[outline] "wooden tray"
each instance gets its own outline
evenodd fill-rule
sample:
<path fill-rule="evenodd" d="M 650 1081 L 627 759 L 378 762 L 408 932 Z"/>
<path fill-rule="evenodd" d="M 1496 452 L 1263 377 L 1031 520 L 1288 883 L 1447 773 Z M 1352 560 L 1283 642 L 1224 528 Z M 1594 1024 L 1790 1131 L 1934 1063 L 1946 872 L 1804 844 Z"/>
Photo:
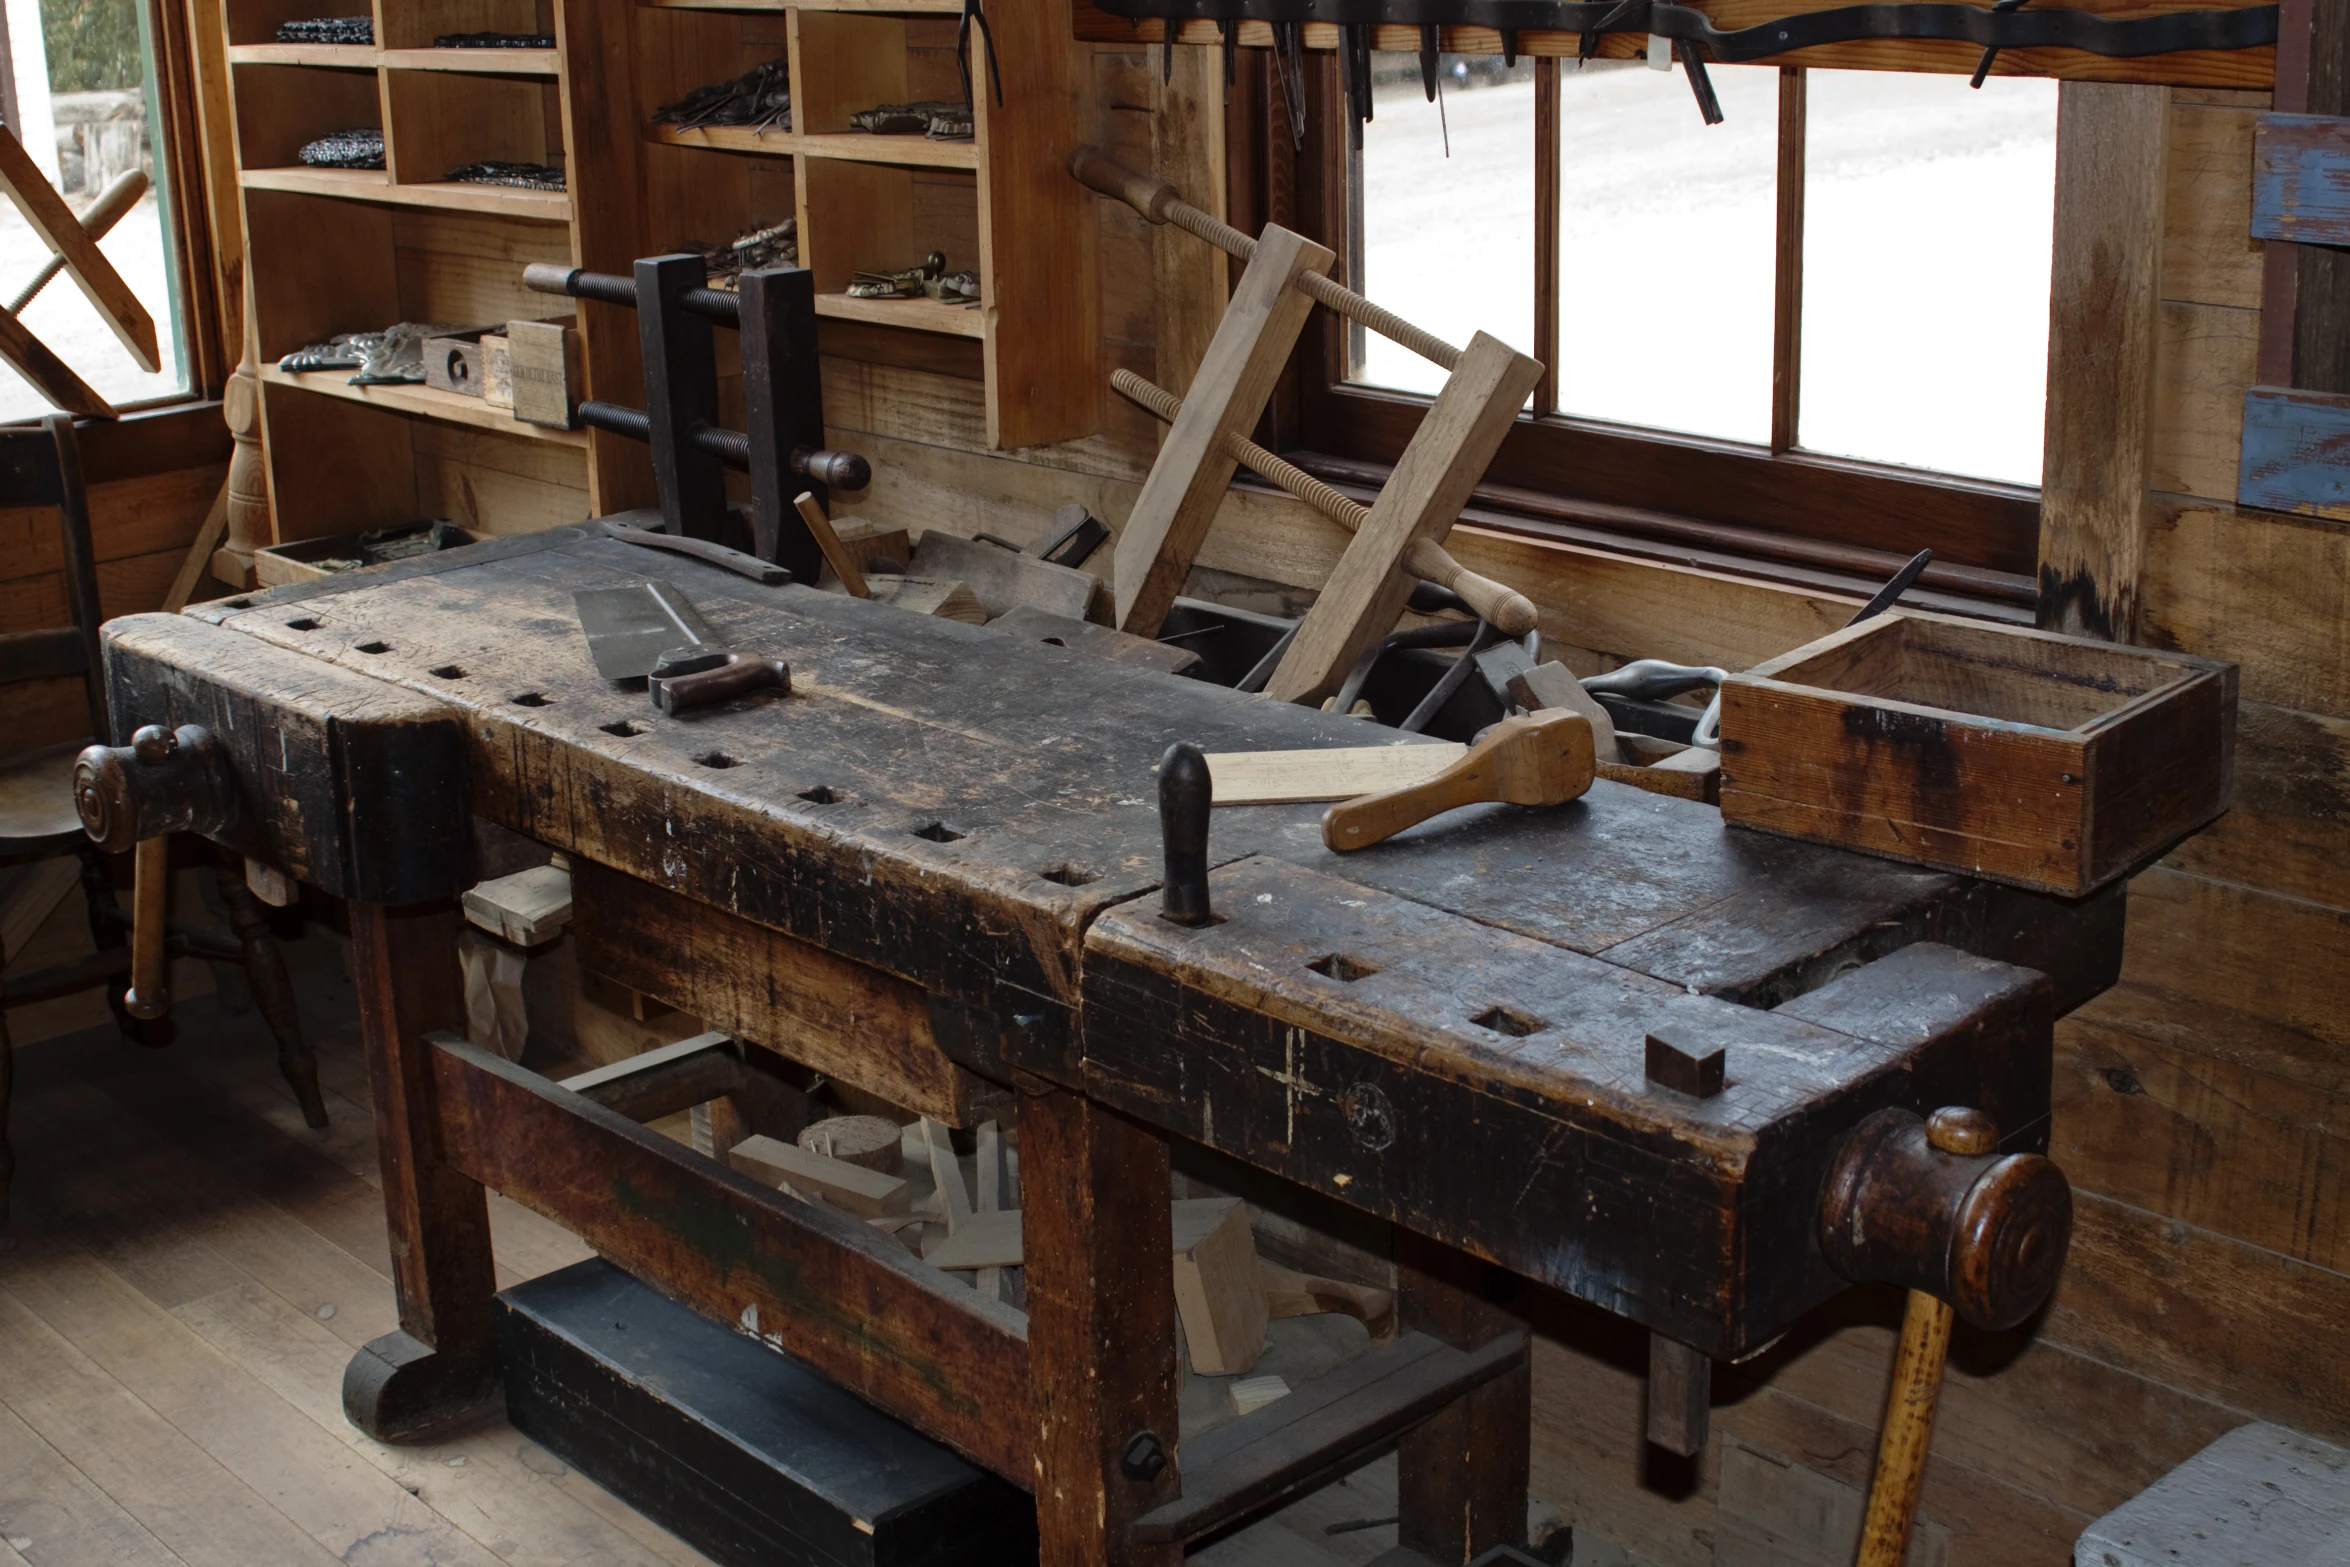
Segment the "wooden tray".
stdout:
<path fill-rule="evenodd" d="M 1944 616 L 1897 611 L 1817 640 L 1723 684 L 1721 810 L 1729 822 L 2071 896 L 2084 895 L 2134 871 L 2225 810 L 2232 785 L 2237 670 L 2231 664 Z"/>

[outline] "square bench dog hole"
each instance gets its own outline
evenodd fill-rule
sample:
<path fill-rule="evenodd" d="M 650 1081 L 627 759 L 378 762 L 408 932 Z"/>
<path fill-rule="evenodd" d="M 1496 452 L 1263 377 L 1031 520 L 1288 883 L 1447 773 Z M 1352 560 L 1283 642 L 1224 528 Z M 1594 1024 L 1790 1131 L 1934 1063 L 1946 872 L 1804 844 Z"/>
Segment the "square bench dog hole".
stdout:
<path fill-rule="evenodd" d="M 354 651 L 359 653 L 373 655 L 380 654 L 390 651 L 390 644 L 380 640 L 371 639 L 354 645 Z"/>
<path fill-rule="evenodd" d="M 695 754 L 691 759 L 699 765 L 714 769 L 726 769 L 741 765 L 741 760 L 721 750 L 712 749 Z"/>
<path fill-rule="evenodd" d="M 320 620 L 315 617 L 304 616 L 289 620 L 285 622 L 286 628 L 301 631 L 308 631 L 318 629 L 321 624 Z"/>
<path fill-rule="evenodd" d="M 1469 1019 L 1472 1024 L 1507 1037 L 1520 1038 L 1531 1036 L 1547 1026 L 1544 1020 L 1518 1009 L 1504 1005 L 1495 1005 Z"/>
<path fill-rule="evenodd" d="M 798 793 L 797 798 L 805 802 L 822 805 L 841 803 L 846 797 L 840 792 L 826 785 L 817 785 Z"/>
<path fill-rule="evenodd" d="M 429 673 L 436 678 L 454 680 L 465 678 L 466 672 L 460 665 L 452 663 L 432 668 Z"/>
<path fill-rule="evenodd" d="M 624 738 L 635 737 L 648 732 L 647 726 L 634 720 L 625 718 L 599 726 L 601 732 Z"/>
<path fill-rule="evenodd" d="M 967 835 L 950 827 L 941 821 L 933 821 L 913 830 L 912 835 L 935 843 L 945 844 L 963 840 Z"/>
<path fill-rule="evenodd" d="M 1311 961 L 1306 966 L 1312 972 L 1339 983 L 1352 983 L 1380 972 L 1377 966 L 1342 953 L 1332 953 Z"/>
<path fill-rule="evenodd" d="M 515 695 L 511 700 L 513 704 L 531 708 L 543 707 L 551 704 L 552 699 L 540 692 L 530 691 Z"/>
<path fill-rule="evenodd" d="M 1065 887 L 1078 888 L 1100 880 L 1100 873 L 1069 863 L 1065 862 L 1046 867 L 1039 872 L 1042 879 Z"/>

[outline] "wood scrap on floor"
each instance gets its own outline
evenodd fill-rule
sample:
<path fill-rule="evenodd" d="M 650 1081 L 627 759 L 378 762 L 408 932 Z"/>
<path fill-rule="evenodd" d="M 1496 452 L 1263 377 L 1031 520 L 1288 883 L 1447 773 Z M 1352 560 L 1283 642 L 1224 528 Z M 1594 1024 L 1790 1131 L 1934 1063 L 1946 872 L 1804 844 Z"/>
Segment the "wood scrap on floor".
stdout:
<path fill-rule="evenodd" d="M 1245 1204 L 1236 1198 L 1185 1199 L 1172 1204 L 1173 1281 L 1177 1307 L 1194 1370 L 1206 1375 L 1235 1375 L 1251 1369 L 1263 1350 L 1269 1311 Z"/>
<path fill-rule="evenodd" d="M 901 1126 L 885 1117 L 873 1115 L 832 1116 L 809 1124 L 798 1133 L 796 1140 L 801 1148 L 891 1176 L 901 1171 L 903 1162 Z"/>

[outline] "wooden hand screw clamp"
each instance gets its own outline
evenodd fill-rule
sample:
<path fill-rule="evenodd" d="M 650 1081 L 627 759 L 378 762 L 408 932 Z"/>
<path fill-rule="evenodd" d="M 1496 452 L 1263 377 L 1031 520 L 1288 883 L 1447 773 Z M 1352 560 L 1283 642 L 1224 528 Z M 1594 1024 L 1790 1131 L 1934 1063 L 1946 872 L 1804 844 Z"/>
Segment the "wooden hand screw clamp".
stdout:
<path fill-rule="evenodd" d="M 1557 805 L 1578 798 L 1589 789 L 1596 771 L 1591 727 L 1585 716 L 1561 708 L 1501 720 L 1449 768 L 1424 782 L 1342 802 L 1328 809 L 1322 821 L 1325 845 L 1334 852 L 1347 852 L 1375 844 L 1441 813 L 1470 804 L 1496 802 L 1534 806 Z"/>
<path fill-rule="evenodd" d="M 1419 548 L 1441 543 L 1541 373 L 1541 365 L 1483 333 L 1459 350 L 1334 282 L 1327 274 L 1335 253 L 1275 224 L 1255 241 L 1184 202 L 1172 187 L 1129 171 L 1096 147 L 1075 151 L 1069 171 L 1081 184 L 1126 203 L 1154 223 L 1172 223 L 1249 263 L 1189 389 L 1169 415 L 1171 428 L 1118 541 L 1115 571 L 1118 629 L 1153 637 L 1206 539 L 1235 469 L 1243 459 L 1356 533 L 1267 683 L 1266 692 L 1280 700 L 1315 704 L 1331 693 L 1371 644 L 1393 626 L 1411 589 L 1412 562 L 1439 565 Z M 1450 373 L 1375 504 L 1356 513 L 1322 504 L 1337 492 L 1310 493 L 1260 463 L 1242 442 L 1261 413 L 1314 302 L 1418 351 Z M 1513 621 L 1527 618 L 1518 605 L 1509 605 Z"/>
<path fill-rule="evenodd" d="M 1403 566 L 1415 576 L 1436 583 L 1456 593 L 1480 616 L 1506 635 L 1517 637 L 1537 628 L 1537 607 L 1521 593 L 1464 568 L 1433 538 L 1415 538 L 1404 557 Z M 1352 532 L 1361 532 L 1370 510 L 1316 477 L 1235 432 L 1226 432 L 1221 441 L 1226 454 Z M 1112 388 L 1171 425 L 1181 415 L 1182 400 L 1131 371 L 1122 369 L 1113 372 Z"/>

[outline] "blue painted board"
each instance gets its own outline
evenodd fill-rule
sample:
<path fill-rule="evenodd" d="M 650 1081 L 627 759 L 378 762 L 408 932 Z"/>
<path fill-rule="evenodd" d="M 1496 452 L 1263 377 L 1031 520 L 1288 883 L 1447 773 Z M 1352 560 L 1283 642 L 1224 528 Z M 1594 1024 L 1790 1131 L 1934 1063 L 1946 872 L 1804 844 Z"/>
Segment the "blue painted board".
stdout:
<path fill-rule="evenodd" d="M 2350 396 L 2272 387 L 2252 387 L 2245 402 L 2237 500 L 2242 505 L 2283 511 L 2350 510 Z"/>
<path fill-rule="evenodd" d="M 2350 245 L 2350 118 L 2272 113 L 2259 116 L 2255 137 L 2251 237 L 2329 245 Z"/>

